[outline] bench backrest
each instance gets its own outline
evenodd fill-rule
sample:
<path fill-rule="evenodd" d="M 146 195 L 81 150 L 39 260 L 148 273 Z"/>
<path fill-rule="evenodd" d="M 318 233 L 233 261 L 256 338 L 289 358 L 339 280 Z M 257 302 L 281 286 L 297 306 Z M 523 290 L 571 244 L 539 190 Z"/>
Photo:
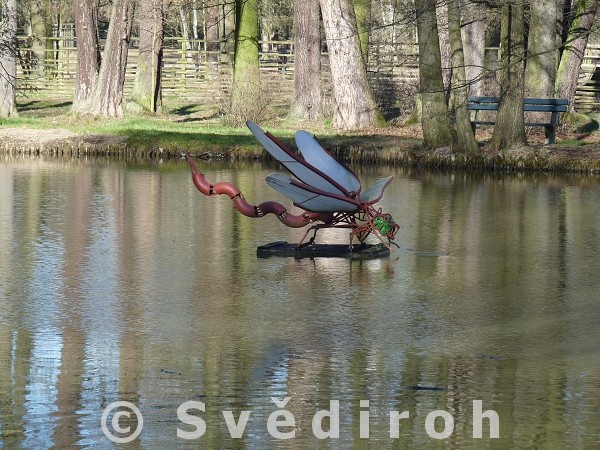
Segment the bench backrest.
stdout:
<path fill-rule="evenodd" d="M 524 98 L 524 111 L 549 112 L 566 112 L 568 108 L 568 100 L 564 99 L 544 98 Z M 468 110 L 497 110 L 498 108 L 500 99 L 497 97 L 468 97 Z"/>

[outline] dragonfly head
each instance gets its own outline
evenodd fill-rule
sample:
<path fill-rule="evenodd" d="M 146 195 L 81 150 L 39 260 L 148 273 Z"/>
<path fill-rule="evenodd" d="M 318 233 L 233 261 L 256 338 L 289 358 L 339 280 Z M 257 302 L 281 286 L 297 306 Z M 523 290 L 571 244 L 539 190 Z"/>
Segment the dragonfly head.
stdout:
<path fill-rule="evenodd" d="M 373 225 L 376 231 L 378 231 L 382 236 L 386 236 L 390 241 L 394 239 L 399 226 L 394 220 L 390 213 L 382 213 L 380 209 L 379 211 L 377 211 L 373 220 Z"/>

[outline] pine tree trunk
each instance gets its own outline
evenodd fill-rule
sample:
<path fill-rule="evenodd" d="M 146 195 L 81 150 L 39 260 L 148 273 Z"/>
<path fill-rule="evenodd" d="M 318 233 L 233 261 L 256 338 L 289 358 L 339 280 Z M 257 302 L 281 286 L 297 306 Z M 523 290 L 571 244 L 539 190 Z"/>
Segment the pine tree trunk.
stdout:
<path fill-rule="evenodd" d="M 313 119 L 319 116 L 320 112 L 321 98 L 320 69 L 320 21 L 318 0 L 305 0 L 294 2 L 294 34 L 295 38 L 294 53 L 294 99 L 290 111 L 290 116 L 299 119 Z"/>
<path fill-rule="evenodd" d="M 526 145 L 526 138 L 524 124 L 523 104 L 524 90 L 524 64 L 525 50 L 524 17 L 523 7 L 521 3 L 508 3 L 502 6 L 501 41 L 501 57 L 499 74 L 501 85 L 500 102 L 490 147 L 496 151 L 508 149 L 516 145 Z"/>
<path fill-rule="evenodd" d="M 168 5 L 166 0 L 141 0 L 139 19 L 141 24 L 139 34 L 139 50 L 137 70 L 132 92 L 132 100 L 147 111 L 156 112 L 161 105 L 161 84 L 164 31 L 165 16 Z"/>
<path fill-rule="evenodd" d="M 2 0 L 1 7 L 2 19 L 0 23 L 0 29 L 3 31 L 0 34 L 0 118 L 17 117 L 16 104 L 17 81 L 16 77 L 17 27 L 17 4 L 16 0 Z"/>
<path fill-rule="evenodd" d="M 428 148 L 438 148 L 452 145 L 453 132 L 445 97 L 442 75 L 441 58 L 437 28 L 436 7 L 436 0 L 422 0 L 417 2 L 416 16 L 419 51 L 419 73 L 422 108 L 421 118 L 424 141 L 424 146 Z"/>
<path fill-rule="evenodd" d="M 555 89 L 555 96 L 559 98 L 564 98 L 569 100 L 569 110 L 574 111 L 574 101 L 577 85 L 579 70 L 584 56 L 590 30 L 594 22 L 597 10 L 598 3 L 594 0 L 580 0 L 576 10 L 575 15 L 570 25 L 566 43 L 561 57 L 559 66 L 557 71 Z"/>
<path fill-rule="evenodd" d="M 353 6 L 349 0 L 320 0 L 321 9 L 327 44 L 336 109 L 334 119 L 334 126 L 341 129 L 354 130 L 366 128 L 378 125 L 383 121 L 382 117 L 369 90 L 365 65 L 361 53 L 356 21 Z"/>
<path fill-rule="evenodd" d="M 105 48 L 102 57 L 103 61 L 98 75 L 95 80 L 91 95 L 85 103 L 81 105 L 80 112 L 105 117 L 121 117 L 123 113 L 123 91 L 129 44 L 132 26 L 134 7 L 134 0 L 114 0 Z"/>
<path fill-rule="evenodd" d="M 80 113 L 91 95 L 93 89 L 93 85 L 98 74 L 100 63 L 100 53 L 98 41 L 97 18 L 97 0 L 75 0 L 75 28 L 77 40 L 77 61 L 75 94 L 72 107 L 72 111 L 76 113 Z"/>
<path fill-rule="evenodd" d="M 450 51 L 452 70 L 452 86 L 454 93 L 453 97 L 456 120 L 456 124 L 458 147 L 462 150 L 468 152 L 474 152 L 478 150 L 478 146 L 471 125 L 470 114 L 467 108 L 468 88 L 468 83 L 466 77 L 463 45 L 461 33 L 461 26 L 459 0 L 449 0 L 447 5 L 448 13 L 448 24 Z"/>

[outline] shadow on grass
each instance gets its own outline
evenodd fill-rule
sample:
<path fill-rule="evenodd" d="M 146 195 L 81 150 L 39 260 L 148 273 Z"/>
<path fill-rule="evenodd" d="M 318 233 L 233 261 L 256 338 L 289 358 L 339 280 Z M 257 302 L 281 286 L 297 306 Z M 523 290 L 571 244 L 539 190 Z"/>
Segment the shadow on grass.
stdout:
<path fill-rule="evenodd" d="M 53 116 L 61 114 L 66 114 L 71 108 L 73 102 L 69 101 L 60 102 L 49 100 L 32 100 L 24 102 L 17 102 L 17 111 L 22 114 L 33 117 L 42 117 Z"/>

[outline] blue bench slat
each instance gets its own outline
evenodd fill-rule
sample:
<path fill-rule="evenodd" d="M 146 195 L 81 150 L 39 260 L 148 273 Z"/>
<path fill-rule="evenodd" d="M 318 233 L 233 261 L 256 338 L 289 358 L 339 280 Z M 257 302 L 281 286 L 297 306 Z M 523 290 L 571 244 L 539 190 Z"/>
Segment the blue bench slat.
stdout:
<path fill-rule="evenodd" d="M 568 100 L 564 99 L 546 98 L 524 98 L 524 104 L 547 105 L 568 105 Z"/>
<path fill-rule="evenodd" d="M 565 99 L 545 98 L 523 98 L 524 104 L 547 105 L 563 105 L 568 106 L 569 101 Z M 472 97 L 468 97 L 468 102 L 475 104 L 498 103 L 501 101 L 498 97 Z"/>
<path fill-rule="evenodd" d="M 471 110 L 497 110 L 498 108 L 498 103 L 492 104 L 475 104 L 469 103 L 468 105 L 468 109 Z"/>
<path fill-rule="evenodd" d="M 526 104 L 524 107 L 524 111 L 531 112 L 566 112 L 568 108 L 564 105 L 558 105 L 554 106 L 550 105 L 543 105 Z"/>
<path fill-rule="evenodd" d="M 498 103 L 500 98 L 496 97 L 475 97 L 471 96 L 469 97 L 468 98 L 468 102 L 485 103 Z"/>
<path fill-rule="evenodd" d="M 546 105 L 528 104 L 524 104 L 524 111 L 529 112 L 565 112 L 568 110 L 568 106 L 564 105 Z M 498 104 L 474 104 L 468 103 L 468 110 L 488 110 L 493 111 L 498 110 Z"/>

